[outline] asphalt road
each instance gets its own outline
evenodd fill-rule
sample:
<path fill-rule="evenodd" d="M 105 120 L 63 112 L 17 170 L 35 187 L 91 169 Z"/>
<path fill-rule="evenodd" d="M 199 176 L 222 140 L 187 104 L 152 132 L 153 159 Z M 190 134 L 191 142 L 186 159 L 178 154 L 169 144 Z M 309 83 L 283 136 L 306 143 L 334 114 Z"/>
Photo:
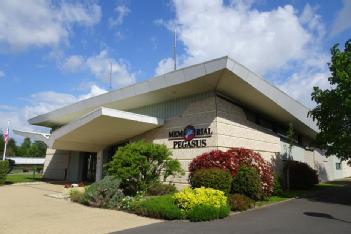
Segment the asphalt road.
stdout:
<path fill-rule="evenodd" d="M 329 234 L 334 234 L 351 233 L 351 180 L 339 182 L 346 185 L 342 187 L 325 188 L 314 195 L 309 197 L 296 199 L 264 208 L 249 211 L 233 215 L 225 219 L 209 222 L 192 223 L 185 221 L 169 221 L 140 227 L 126 230 L 117 233 L 129 234 L 136 233 L 150 234 L 181 233 L 229 233 L 250 234 L 259 233 L 280 234 L 284 233 Z"/>

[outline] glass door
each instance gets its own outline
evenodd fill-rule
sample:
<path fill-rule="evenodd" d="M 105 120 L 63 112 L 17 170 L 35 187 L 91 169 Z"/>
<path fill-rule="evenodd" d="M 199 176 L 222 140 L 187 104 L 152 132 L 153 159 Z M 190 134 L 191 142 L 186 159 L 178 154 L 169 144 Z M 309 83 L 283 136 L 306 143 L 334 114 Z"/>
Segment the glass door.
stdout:
<path fill-rule="evenodd" d="M 93 182 L 95 181 L 96 173 L 96 164 L 97 160 L 96 153 L 82 153 L 83 160 L 82 177 L 82 181 L 87 182 Z"/>

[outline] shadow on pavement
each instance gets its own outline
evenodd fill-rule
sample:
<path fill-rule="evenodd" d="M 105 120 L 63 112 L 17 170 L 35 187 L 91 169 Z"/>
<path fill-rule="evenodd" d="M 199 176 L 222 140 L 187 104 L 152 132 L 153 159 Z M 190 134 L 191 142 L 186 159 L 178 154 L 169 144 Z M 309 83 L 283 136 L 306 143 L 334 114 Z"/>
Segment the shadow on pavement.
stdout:
<path fill-rule="evenodd" d="M 345 220 L 336 218 L 329 214 L 317 212 L 304 212 L 304 216 L 305 215 L 313 217 L 323 218 L 328 219 L 335 220 L 347 223 L 351 223 L 350 221 Z"/>
<path fill-rule="evenodd" d="M 317 190 L 317 192 L 311 194 L 303 198 L 313 201 L 326 203 L 330 203 L 346 205 L 351 205 L 351 179 L 347 177 L 347 179 L 329 182 L 325 185 L 320 187 L 321 188 Z"/>

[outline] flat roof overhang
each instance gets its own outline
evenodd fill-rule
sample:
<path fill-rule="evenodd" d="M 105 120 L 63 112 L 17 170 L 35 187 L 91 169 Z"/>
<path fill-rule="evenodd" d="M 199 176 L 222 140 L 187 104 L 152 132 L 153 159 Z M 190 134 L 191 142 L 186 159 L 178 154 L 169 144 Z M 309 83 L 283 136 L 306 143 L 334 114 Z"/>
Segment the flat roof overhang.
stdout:
<path fill-rule="evenodd" d="M 69 123 L 92 111 L 100 106 L 104 106 L 112 109 L 125 110 L 127 111 L 136 108 L 196 94 L 206 92 L 212 91 L 223 94 L 228 97 L 234 100 L 238 103 L 274 120 L 283 124 L 293 123 L 296 130 L 300 133 L 313 139 L 319 130 L 312 118 L 306 117 L 309 109 L 282 91 L 242 65 L 229 57 L 223 57 L 214 60 L 191 66 L 150 79 L 140 83 L 116 90 L 69 105 L 46 114 L 40 115 L 29 120 L 31 124 L 55 128 Z"/>
<path fill-rule="evenodd" d="M 101 107 L 96 110 L 56 130 L 51 134 L 49 146 L 54 149 L 68 150 L 92 152 L 97 152 L 103 149 L 107 146 L 115 143 L 122 142 L 128 139 L 163 125 L 165 120 L 153 117 L 102 107 Z"/>
<path fill-rule="evenodd" d="M 36 141 L 41 141 L 45 143 L 46 144 L 48 144 L 50 136 L 51 135 L 47 133 L 33 132 L 29 131 L 25 131 L 13 129 L 14 134 L 22 136 L 25 138 L 29 138 Z"/>

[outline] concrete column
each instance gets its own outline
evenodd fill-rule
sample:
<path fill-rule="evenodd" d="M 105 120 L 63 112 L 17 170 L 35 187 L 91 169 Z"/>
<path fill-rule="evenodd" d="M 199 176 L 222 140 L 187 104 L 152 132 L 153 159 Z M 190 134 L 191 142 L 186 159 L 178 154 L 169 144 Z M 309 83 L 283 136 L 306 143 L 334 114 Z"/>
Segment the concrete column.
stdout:
<path fill-rule="evenodd" d="M 103 162 L 103 150 L 99 150 L 101 151 L 97 152 L 97 156 L 96 171 L 96 181 L 98 181 L 102 179 Z"/>

